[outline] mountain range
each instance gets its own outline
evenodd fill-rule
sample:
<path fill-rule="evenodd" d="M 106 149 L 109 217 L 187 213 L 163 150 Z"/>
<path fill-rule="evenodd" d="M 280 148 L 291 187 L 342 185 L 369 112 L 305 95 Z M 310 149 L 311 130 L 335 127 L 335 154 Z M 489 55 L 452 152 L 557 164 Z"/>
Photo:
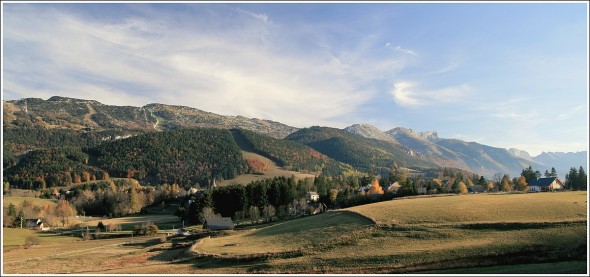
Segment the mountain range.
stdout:
<path fill-rule="evenodd" d="M 343 129 L 324 127 L 298 128 L 278 122 L 262 119 L 220 115 L 190 107 L 159 104 L 149 104 L 142 107 L 106 105 L 96 101 L 55 96 L 45 100 L 38 98 L 29 98 L 3 102 L 3 130 L 33 129 L 52 130 L 67 130 L 100 134 L 104 134 L 103 140 L 111 138 L 105 136 L 111 132 L 113 138 L 122 138 L 152 132 L 177 130 L 192 128 L 242 129 L 280 140 L 288 140 L 309 147 L 331 159 L 363 171 L 375 170 L 377 174 L 384 172 L 395 162 L 410 168 L 452 167 L 470 171 L 490 178 L 497 173 L 517 176 L 525 168 L 530 166 L 541 172 L 555 168 L 562 179 L 571 167 L 585 166 L 587 162 L 587 151 L 573 153 L 551 152 L 532 157 L 525 151 L 512 148 L 508 149 L 484 145 L 476 142 L 468 142 L 456 139 L 439 138 L 436 131 L 418 132 L 408 128 L 398 127 L 384 132 L 368 124 L 355 124 Z M 31 147 L 18 142 L 5 139 L 4 151 L 7 151 L 6 143 L 12 144 L 16 156 L 23 155 L 17 150 L 28 151 Z M 278 156 L 272 158 L 281 160 Z"/>

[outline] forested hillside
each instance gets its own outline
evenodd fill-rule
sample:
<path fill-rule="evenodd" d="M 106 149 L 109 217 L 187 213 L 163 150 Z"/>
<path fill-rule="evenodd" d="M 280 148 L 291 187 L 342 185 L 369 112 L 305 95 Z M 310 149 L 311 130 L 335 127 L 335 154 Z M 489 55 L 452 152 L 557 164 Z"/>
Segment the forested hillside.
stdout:
<path fill-rule="evenodd" d="M 322 172 L 327 175 L 338 175 L 347 170 L 352 170 L 350 166 L 340 163 L 306 145 L 294 141 L 277 139 L 250 131 L 238 129 L 233 129 L 232 133 L 236 141 L 241 148 L 247 151 L 254 152 L 264 156 L 272 160 L 285 169 L 290 170 L 304 172 L 314 172 L 318 173 Z"/>
<path fill-rule="evenodd" d="M 49 187 L 66 185 L 72 183 L 102 179 L 109 176 L 105 171 L 88 165 L 88 155 L 79 148 L 73 147 L 58 148 L 43 150 L 35 150 L 28 153 L 14 166 L 7 168 L 4 172 L 5 178 L 13 187 L 29 189 L 44 189 Z"/>
<path fill-rule="evenodd" d="M 431 167 L 435 166 L 433 163 L 410 155 L 408 150 L 394 143 L 361 137 L 340 129 L 324 127 L 312 127 L 300 130 L 288 136 L 287 139 L 305 144 L 326 155 L 336 160 L 350 165 L 361 171 L 367 172 L 372 171 L 377 174 L 386 174 L 391 168 L 394 162 L 401 166 L 418 168 Z"/>
<path fill-rule="evenodd" d="M 137 132 L 133 135 L 114 131 L 92 132 L 52 129 L 26 128 L 28 129 L 5 129 L 4 146 L 4 177 L 13 187 L 26 188 L 41 188 L 45 186 L 59 186 L 105 178 L 104 176 L 134 178 L 148 184 L 177 183 L 188 187 L 198 184 L 206 185 L 213 179 L 230 179 L 244 172 L 246 166 L 239 148 L 228 130 L 220 129 L 187 129 L 144 134 Z"/>
<path fill-rule="evenodd" d="M 154 184 L 169 183 L 175 183 L 189 186 L 198 184 L 205 185 L 213 179 L 230 179 L 244 172 L 246 166 L 239 148 L 228 130 L 220 129 L 184 129 L 176 131 L 167 131 L 156 133 L 151 133 L 122 140 L 102 144 L 89 152 L 96 157 L 96 165 L 101 168 L 106 169 L 112 176 L 119 177 L 135 178 L 143 182 Z"/>

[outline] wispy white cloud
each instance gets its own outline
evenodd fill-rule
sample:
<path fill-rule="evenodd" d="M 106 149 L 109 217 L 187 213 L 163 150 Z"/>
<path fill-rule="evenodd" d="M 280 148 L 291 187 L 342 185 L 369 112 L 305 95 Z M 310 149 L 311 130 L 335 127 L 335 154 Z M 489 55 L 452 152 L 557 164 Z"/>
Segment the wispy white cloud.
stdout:
<path fill-rule="evenodd" d="M 392 43 L 388 42 L 385 45 L 385 47 L 390 48 L 396 51 L 404 53 L 409 55 L 418 57 L 419 55 L 414 51 L 410 49 L 404 48 L 398 45 L 399 46 L 394 46 Z"/>
<path fill-rule="evenodd" d="M 402 81 L 394 83 L 391 93 L 396 103 L 402 106 L 411 107 L 429 105 L 434 105 L 442 103 L 456 103 L 464 100 L 470 93 L 472 89 L 469 85 L 465 84 L 454 86 L 437 89 L 429 90 L 420 89 L 420 86 L 415 83 Z"/>
<path fill-rule="evenodd" d="M 272 21 L 270 20 L 268 15 L 264 13 L 256 13 L 246 10 L 238 8 L 236 8 L 236 11 L 240 12 L 262 21 L 262 22 L 267 23 L 271 23 Z"/>
<path fill-rule="evenodd" d="M 5 92 L 10 98 L 33 97 L 47 97 L 55 95 L 94 99 L 107 104 L 136 106 L 154 102 L 191 106 L 216 113 L 270 119 L 301 127 L 311 124 L 334 126 L 342 125 L 344 115 L 351 114 L 375 95 L 375 91 L 367 84 L 385 72 L 398 71 L 404 64 L 395 60 L 365 59 L 363 51 L 370 51 L 370 40 L 362 42 L 346 51 L 334 52 L 329 51 L 308 55 L 281 50 L 289 27 L 273 23 L 268 15 L 240 9 L 238 13 L 247 17 L 233 16 L 235 29 L 225 28 L 223 32 L 214 32 L 203 18 L 181 27 L 173 23 L 179 20 L 191 22 L 192 18 L 146 17 L 136 14 L 105 23 L 90 20 L 62 10 L 44 9 L 39 5 L 22 5 L 5 11 Z"/>

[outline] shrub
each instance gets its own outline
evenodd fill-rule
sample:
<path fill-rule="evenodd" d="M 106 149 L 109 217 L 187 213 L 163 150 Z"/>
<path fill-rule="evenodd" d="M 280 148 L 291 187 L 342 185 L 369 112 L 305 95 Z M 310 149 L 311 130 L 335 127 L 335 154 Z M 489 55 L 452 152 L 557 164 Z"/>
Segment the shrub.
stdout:
<path fill-rule="evenodd" d="M 165 235 L 161 235 L 159 238 L 160 243 L 164 243 L 167 242 L 167 236 Z"/>
<path fill-rule="evenodd" d="M 150 235 L 154 235 L 158 233 L 159 229 L 156 225 L 152 223 L 152 224 L 148 226 L 146 234 Z"/>
<path fill-rule="evenodd" d="M 102 221 L 99 221 L 97 225 L 97 230 L 100 231 L 106 230 L 105 226 Z"/>
<path fill-rule="evenodd" d="M 82 232 L 82 238 L 84 241 L 87 240 L 91 240 L 93 238 L 89 230 L 87 229 L 86 231 Z"/>
<path fill-rule="evenodd" d="M 29 236 L 25 238 L 25 248 L 28 248 L 33 245 L 37 245 L 40 244 L 40 238 L 39 238 L 35 236 Z"/>

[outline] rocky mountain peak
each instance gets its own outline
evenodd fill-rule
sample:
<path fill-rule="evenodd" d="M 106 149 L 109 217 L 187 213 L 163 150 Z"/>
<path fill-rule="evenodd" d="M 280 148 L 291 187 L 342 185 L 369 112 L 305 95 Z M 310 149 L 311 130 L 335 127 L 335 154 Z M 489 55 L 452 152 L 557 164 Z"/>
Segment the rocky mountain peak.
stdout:
<path fill-rule="evenodd" d="M 514 148 L 511 148 L 507 150 L 512 156 L 522 158 L 528 160 L 532 160 L 532 158 L 528 152 L 526 151 Z"/>
<path fill-rule="evenodd" d="M 385 133 L 391 137 L 396 138 L 403 135 L 407 136 L 411 136 L 420 139 L 429 141 L 434 142 L 438 141 L 439 139 L 438 135 L 436 131 L 429 131 L 421 132 L 415 131 L 411 129 L 402 127 L 397 127 L 395 128 L 390 130 L 386 132 Z"/>
<path fill-rule="evenodd" d="M 344 130 L 353 134 L 359 135 L 364 137 L 369 138 L 387 141 L 394 141 L 394 139 L 388 136 L 377 128 L 376 127 L 369 124 L 353 124 L 353 125 L 346 127 Z"/>

